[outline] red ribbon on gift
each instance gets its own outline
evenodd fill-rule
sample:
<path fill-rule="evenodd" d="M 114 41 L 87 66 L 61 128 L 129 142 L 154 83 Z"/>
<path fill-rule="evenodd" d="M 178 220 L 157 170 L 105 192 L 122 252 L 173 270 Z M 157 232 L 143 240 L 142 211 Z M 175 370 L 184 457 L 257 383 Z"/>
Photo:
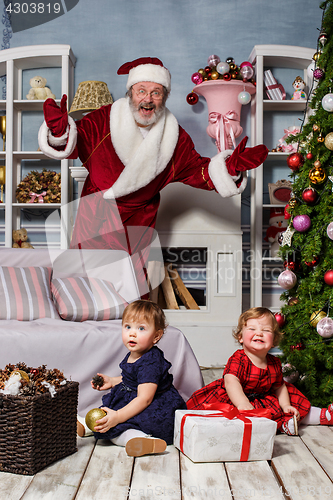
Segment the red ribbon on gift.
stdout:
<path fill-rule="evenodd" d="M 271 418 L 271 412 L 264 408 L 249 410 L 243 410 L 239 411 L 236 407 L 225 403 L 216 403 L 212 404 L 203 404 L 201 410 L 218 410 L 220 413 L 209 413 L 205 414 L 187 413 L 183 415 L 180 428 L 180 449 L 183 454 L 184 452 L 183 448 L 184 442 L 184 428 L 187 417 L 211 418 L 222 417 L 228 418 L 230 420 L 236 418 L 242 420 L 244 423 L 244 431 L 240 461 L 247 461 L 248 459 L 250 448 L 252 432 L 252 421 L 248 417 L 260 417 Z"/>
<path fill-rule="evenodd" d="M 285 100 L 286 96 L 286 93 L 284 87 L 280 84 L 275 84 L 267 86 L 266 85 L 266 90 L 268 90 L 277 89 L 277 88 L 281 90 L 282 96 L 282 100 Z M 266 92 L 269 99 L 272 99 L 268 92 Z"/>

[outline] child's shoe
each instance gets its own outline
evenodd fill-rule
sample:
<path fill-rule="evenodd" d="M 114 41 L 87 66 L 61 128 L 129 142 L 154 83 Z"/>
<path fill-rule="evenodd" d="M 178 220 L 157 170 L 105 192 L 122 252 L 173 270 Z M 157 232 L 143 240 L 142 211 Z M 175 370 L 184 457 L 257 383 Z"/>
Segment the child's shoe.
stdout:
<path fill-rule="evenodd" d="M 294 416 L 287 421 L 283 422 L 282 427 L 282 431 L 288 435 L 293 436 L 298 436 L 298 424 L 297 420 L 296 415 L 292 415 Z"/>
<path fill-rule="evenodd" d="M 321 411 L 320 418 L 320 424 L 323 425 L 333 425 L 333 404 L 330 404 L 327 409 L 325 408 L 324 407 Z"/>
<path fill-rule="evenodd" d="M 161 439 L 146 437 L 136 437 L 129 440 L 126 444 L 126 452 L 128 456 L 137 457 L 149 454 L 153 454 L 160 453 L 164 452 L 167 446 L 165 441 Z"/>

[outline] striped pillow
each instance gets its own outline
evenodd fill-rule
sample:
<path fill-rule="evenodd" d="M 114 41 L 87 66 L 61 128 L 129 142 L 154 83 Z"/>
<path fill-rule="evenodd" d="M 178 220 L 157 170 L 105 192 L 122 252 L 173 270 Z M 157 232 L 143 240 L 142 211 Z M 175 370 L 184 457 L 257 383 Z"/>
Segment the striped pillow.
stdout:
<path fill-rule="evenodd" d="M 29 321 L 40 318 L 59 318 L 51 298 L 50 289 L 50 283 L 52 268 L 48 267 L 6 267 L 0 266 L 0 319 L 14 319 L 22 321 Z"/>
<path fill-rule="evenodd" d="M 70 277 L 66 278 L 56 278 L 51 281 L 51 290 L 57 310 L 62 319 L 69 321 L 74 321 L 79 322 L 89 320 L 94 320 L 98 321 L 121 318 L 127 303 L 116 291 L 112 284 L 107 281 L 95 278 L 81 277 Z"/>

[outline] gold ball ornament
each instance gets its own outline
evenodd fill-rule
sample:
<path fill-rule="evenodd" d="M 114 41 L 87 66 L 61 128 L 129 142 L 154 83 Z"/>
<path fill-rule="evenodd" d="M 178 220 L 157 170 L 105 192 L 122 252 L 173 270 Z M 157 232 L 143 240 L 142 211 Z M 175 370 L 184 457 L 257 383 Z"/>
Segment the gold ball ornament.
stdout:
<path fill-rule="evenodd" d="M 295 208 L 295 207 L 297 203 L 297 199 L 295 197 L 291 197 L 288 203 L 288 204 L 290 208 Z"/>
<path fill-rule="evenodd" d="M 316 311 L 312 313 L 310 318 L 310 322 L 313 327 L 316 327 L 319 321 L 327 316 L 325 312 L 323 311 Z"/>
<path fill-rule="evenodd" d="M 321 167 L 315 167 L 311 169 L 309 173 L 309 177 L 310 181 L 314 184 L 321 184 L 325 181 L 327 176 L 325 170 Z"/>
<path fill-rule="evenodd" d="M 315 52 L 313 56 L 313 60 L 316 61 L 318 60 L 322 52 L 320 51 L 316 51 L 318 52 Z"/>
<path fill-rule="evenodd" d="M 102 418 L 106 415 L 106 412 L 100 408 L 94 408 L 87 413 L 85 418 L 85 422 L 88 427 L 93 432 L 96 424 L 96 421 Z"/>
<path fill-rule="evenodd" d="M 212 80 L 217 80 L 219 77 L 220 76 L 218 72 L 216 71 L 212 71 L 211 76 Z"/>
<path fill-rule="evenodd" d="M 318 168 L 317 169 L 321 167 L 321 162 L 318 160 L 317 159 L 314 163 L 314 167 Z"/>
<path fill-rule="evenodd" d="M 324 142 L 325 138 L 321 133 L 320 134 L 317 138 L 317 142 L 321 143 Z"/>
<path fill-rule="evenodd" d="M 333 132 L 331 132 L 326 135 L 324 143 L 328 150 L 333 150 Z"/>
<path fill-rule="evenodd" d="M 12 372 L 11 376 L 18 375 L 16 374 L 20 375 L 20 379 L 24 379 L 24 380 L 28 381 L 30 380 L 29 376 L 25 371 L 21 370 L 14 370 L 16 371 Z"/>

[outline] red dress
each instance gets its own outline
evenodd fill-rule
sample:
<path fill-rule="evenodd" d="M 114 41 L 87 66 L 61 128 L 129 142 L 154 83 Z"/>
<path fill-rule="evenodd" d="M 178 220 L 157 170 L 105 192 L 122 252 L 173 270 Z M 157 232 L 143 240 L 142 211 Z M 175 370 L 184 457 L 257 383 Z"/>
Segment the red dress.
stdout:
<path fill-rule="evenodd" d="M 274 391 L 284 383 L 280 358 L 267 354 L 267 369 L 262 369 L 255 366 L 245 353 L 243 349 L 239 349 L 229 359 L 225 368 L 223 376 L 229 373 L 235 375 L 239 379 L 245 394 L 255 408 L 267 408 L 271 411 L 273 420 L 277 421 L 278 429 L 281 429 L 283 422 L 290 420 L 290 414 L 284 414 L 280 406 Z M 187 409 L 203 409 L 203 403 L 209 404 L 218 402 L 232 404 L 224 386 L 223 378 L 211 383 L 195 392 L 187 402 Z M 289 383 L 285 383 L 287 387 L 291 403 L 300 413 L 301 420 L 306 416 L 310 409 L 311 405 L 305 396 L 295 387 Z"/>

